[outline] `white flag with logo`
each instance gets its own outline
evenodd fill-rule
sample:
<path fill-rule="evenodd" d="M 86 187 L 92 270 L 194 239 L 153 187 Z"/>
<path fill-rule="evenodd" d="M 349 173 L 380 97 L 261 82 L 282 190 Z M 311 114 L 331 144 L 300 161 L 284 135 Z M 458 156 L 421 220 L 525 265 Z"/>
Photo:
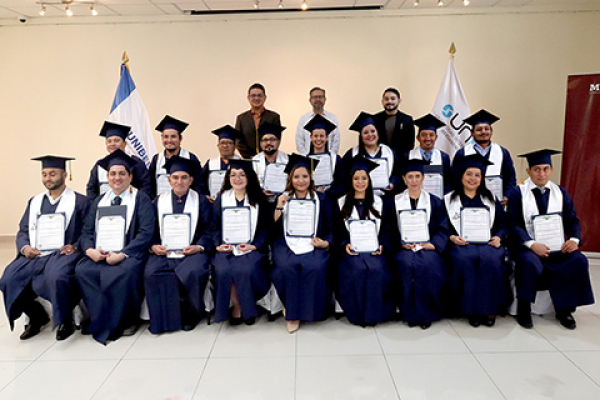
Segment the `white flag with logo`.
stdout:
<path fill-rule="evenodd" d="M 456 71 L 453 62 L 453 57 L 450 57 L 448 67 L 434 106 L 431 113 L 437 117 L 447 125 L 437 130 L 438 136 L 435 147 L 447 153 L 452 159 L 456 151 L 463 147 L 470 138 L 470 132 L 469 127 L 463 120 L 470 115 L 470 110 Z"/>
<path fill-rule="evenodd" d="M 137 156 L 149 167 L 151 160 L 156 151 L 152 130 L 147 112 L 130 74 L 129 70 L 126 64 L 122 62 L 120 80 L 111 109 L 109 119 L 110 121 L 130 126 L 131 130 L 127 138 L 127 146 L 126 150 L 127 154 Z"/>

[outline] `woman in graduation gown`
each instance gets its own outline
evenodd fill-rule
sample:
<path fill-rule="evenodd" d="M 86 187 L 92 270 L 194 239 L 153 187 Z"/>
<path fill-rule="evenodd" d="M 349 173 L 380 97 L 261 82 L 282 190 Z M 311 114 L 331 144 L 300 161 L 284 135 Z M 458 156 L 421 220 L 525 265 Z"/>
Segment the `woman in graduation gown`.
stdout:
<path fill-rule="evenodd" d="M 374 196 L 371 182 L 368 173 L 378 165 L 360 156 L 353 158 L 350 178 L 352 187 L 348 194 L 339 199 L 338 203 L 341 211 L 337 219 L 336 231 L 340 236 L 338 251 L 341 253 L 337 277 L 337 297 L 349 321 L 354 324 L 363 326 L 372 326 L 390 319 L 392 312 L 393 299 L 391 298 L 390 287 L 392 275 L 382 254 L 382 248 L 381 243 L 375 251 L 364 252 L 352 246 L 349 233 L 350 225 L 360 220 L 369 220 L 374 221 L 377 233 L 381 236 L 381 219 L 383 208 L 383 203 L 380 197 Z"/>
<path fill-rule="evenodd" d="M 316 191 L 311 176 L 311 172 L 319 162 L 293 153 L 286 168 L 288 175 L 287 191 L 278 197 L 274 214 L 275 226 L 274 231 L 273 258 L 274 266 L 270 276 L 284 305 L 288 331 L 292 333 L 298 330 L 300 321 L 318 321 L 326 318 L 331 304 L 332 294 L 328 284 L 329 247 L 333 240 L 333 223 L 331 202 L 325 195 Z M 314 219 L 315 235 L 311 237 L 290 236 L 289 232 L 291 228 L 286 217 L 290 208 L 290 200 L 303 199 L 314 201 Z"/>
<path fill-rule="evenodd" d="M 353 158 L 358 155 L 364 156 L 369 159 L 385 159 L 388 167 L 389 185 L 387 188 L 379 189 L 375 189 L 374 193 L 378 196 L 383 196 L 389 198 L 400 191 L 403 186 L 399 176 L 401 169 L 400 160 L 393 150 L 389 146 L 380 143 L 379 133 L 376 129 L 372 114 L 361 112 L 349 129 L 359 132 L 359 144 L 348 150 L 345 154 L 342 160 L 344 175 L 349 174 Z M 345 191 L 350 190 L 350 186 L 346 186 Z"/>
<path fill-rule="evenodd" d="M 189 331 L 193 329 L 201 317 L 205 315 L 204 292 L 209 276 L 209 253 L 212 248 L 212 240 L 209 227 L 211 212 L 211 205 L 205 197 L 191 188 L 197 173 L 198 166 L 193 160 L 174 155 L 167 159 L 165 166 L 172 189 L 162 193 L 157 197 L 155 203 L 157 219 L 154 242 L 151 248 L 152 254 L 145 266 L 144 277 L 146 296 L 150 317 L 149 331 L 155 334 L 179 330 Z M 180 250 L 174 251 L 166 247 L 164 237 L 165 232 L 164 217 L 170 214 L 189 215 L 189 245 Z"/>
<path fill-rule="evenodd" d="M 256 305 L 256 301 L 264 297 L 270 287 L 270 282 L 268 278 L 266 253 L 268 234 L 272 221 L 265 205 L 266 201 L 259 184 L 258 178 L 253 169 L 251 161 L 231 159 L 229 163 L 230 167 L 226 173 L 222 189 L 213 206 L 213 244 L 216 248 L 216 253 L 213 260 L 215 281 L 215 316 L 217 323 L 230 319 L 230 325 L 239 325 L 242 321 L 248 325 L 254 324 L 258 311 Z M 222 234 L 223 209 L 230 207 L 247 207 L 250 211 L 250 239 L 248 243 L 235 244 L 226 244 Z M 234 305 L 230 314 L 230 304 Z"/>
<path fill-rule="evenodd" d="M 455 169 L 460 174 L 456 177 L 457 189 L 445 195 L 444 200 L 450 223 L 450 243 L 447 250 L 447 260 L 451 270 L 450 277 L 450 291 L 457 310 L 460 314 L 468 317 L 471 326 L 476 327 L 480 325 L 493 326 L 495 322 L 495 316 L 505 313 L 511 299 L 509 289 L 508 272 L 505 262 L 506 248 L 501 244 L 507 235 L 504 212 L 501 205 L 486 187 L 483 181 L 483 169 L 492 163 L 478 153 L 461 159 Z M 472 242 L 466 235 L 461 237 L 461 213 L 464 208 L 486 208 L 489 215 L 489 242 Z"/>
<path fill-rule="evenodd" d="M 389 262 L 401 286 L 400 293 L 400 308 L 404 319 L 410 327 L 419 326 L 423 329 L 429 328 L 432 322 L 441 319 L 444 311 L 442 304 L 442 290 L 448 274 L 441 256 L 448 242 L 448 219 L 441 200 L 421 189 L 423 178 L 423 162 L 419 160 L 410 160 L 405 164 L 403 179 L 408 188 L 384 205 L 383 226 L 385 232 L 382 236 L 384 249 L 390 249 Z M 424 210 L 426 220 L 426 231 L 430 240 L 417 243 L 408 238 L 399 225 L 399 211 Z"/>

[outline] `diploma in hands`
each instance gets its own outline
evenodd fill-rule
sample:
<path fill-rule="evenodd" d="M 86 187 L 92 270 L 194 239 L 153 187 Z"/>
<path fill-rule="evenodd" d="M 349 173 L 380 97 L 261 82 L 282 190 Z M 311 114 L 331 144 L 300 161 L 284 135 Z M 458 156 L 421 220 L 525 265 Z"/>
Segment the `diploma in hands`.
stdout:
<path fill-rule="evenodd" d="M 100 207 L 98 208 L 96 225 L 96 248 L 101 250 L 108 251 L 120 252 L 123 248 L 125 244 L 126 214 L 127 210 L 127 206 L 123 205 L 118 206 Z"/>
<path fill-rule="evenodd" d="M 331 185 L 333 178 L 332 166 L 332 162 L 330 154 L 321 154 L 317 155 L 309 155 L 309 157 L 320 161 L 317 166 L 314 170 L 313 179 L 316 187 Z"/>
<path fill-rule="evenodd" d="M 285 217 L 286 219 L 286 235 L 292 237 L 313 237 L 315 234 L 315 222 L 316 204 L 315 200 L 303 199 L 289 199 L 286 205 Z"/>
<path fill-rule="evenodd" d="M 415 210 L 403 210 L 398 212 L 398 223 L 401 235 L 401 240 L 403 244 L 424 243 L 428 242 L 430 240 L 428 227 L 427 214 L 425 210 L 421 209 Z"/>
<path fill-rule="evenodd" d="M 221 189 L 224 179 L 227 170 L 216 170 L 210 172 L 209 177 L 209 190 L 211 199 L 216 199 L 217 195 Z"/>
<path fill-rule="evenodd" d="M 466 241 L 470 243 L 487 243 L 491 240 L 490 221 L 490 213 L 488 209 L 483 207 L 466 207 L 461 209 L 460 222 L 460 236 Z"/>
<path fill-rule="evenodd" d="M 376 221 L 372 220 L 352 220 L 348 223 L 350 238 L 350 243 L 354 252 L 361 253 L 371 253 L 379 251 L 379 245 Z"/>
<path fill-rule="evenodd" d="M 551 213 L 551 214 L 532 216 L 532 220 L 534 232 L 534 240 L 545 245 L 553 252 L 561 251 L 561 248 L 564 242 L 564 233 L 562 217 L 560 213 Z"/>
<path fill-rule="evenodd" d="M 485 176 L 485 182 L 486 188 L 490 191 L 497 200 L 502 200 L 504 196 L 503 195 L 503 182 L 501 176 Z"/>
<path fill-rule="evenodd" d="M 387 188 L 390 184 L 389 177 L 389 167 L 387 159 L 383 158 L 369 158 L 370 161 L 376 162 L 379 166 L 374 168 L 369 174 L 371 179 L 374 190 Z"/>
<path fill-rule="evenodd" d="M 50 251 L 59 250 L 64 246 L 66 218 L 64 213 L 54 213 L 52 214 L 42 214 L 37 217 L 36 228 L 36 241 L 35 246 L 38 251 Z"/>
<path fill-rule="evenodd" d="M 169 250 L 173 251 L 182 250 L 190 245 L 191 239 L 191 215 L 187 213 L 181 214 L 166 214 L 163 216 L 162 227 L 162 245 Z"/>
<path fill-rule="evenodd" d="M 441 165 L 424 165 L 424 178 L 422 188 L 429 193 L 432 194 L 441 199 L 443 198 L 444 191 L 443 176 L 443 169 Z"/>
<path fill-rule="evenodd" d="M 227 244 L 236 245 L 244 243 L 249 243 L 251 238 L 251 214 L 250 207 L 246 206 L 242 207 L 225 207 L 222 211 L 222 238 L 224 243 Z"/>
<path fill-rule="evenodd" d="M 265 170 L 265 174 L 263 186 L 263 189 L 267 190 L 273 193 L 284 193 L 287 182 L 287 175 L 285 172 L 286 165 L 278 163 L 271 163 L 266 166 Z"/>
<path fill-rule="evenodd" d="M 160 194 L 171 190 L 171 186 L 168 179 L 169 175 L 165 174 L 159 174 L 157 178 L 157 195 L 161 195 Z"/>

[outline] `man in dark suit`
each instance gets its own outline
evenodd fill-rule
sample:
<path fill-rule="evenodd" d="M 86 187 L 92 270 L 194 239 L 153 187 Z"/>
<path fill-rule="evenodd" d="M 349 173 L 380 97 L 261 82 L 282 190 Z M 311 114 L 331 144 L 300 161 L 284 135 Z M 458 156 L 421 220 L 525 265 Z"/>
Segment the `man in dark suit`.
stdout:
<path fill-rule="evenodd" d="M 391 147 L 400 159 L 406 159 L 410 151 L 414 148 L 415 142 L 415 130 L 412 116 L 406 114 L 398 110 L 401 100 L 400 94 L 398 90 L 394 88 L 387 88 L 384 92 L 382 98 L 382 103 L 384 110 L 374 115 L 375 126 L 379 134 L 380 142 L 386 144 Z"/>
<path fill-rule="evenodd" d="M 266 122 L 277 125 L 281 125 L 279 114 L 273 111 L 267 110 L 264 106 L 266 99 L 266 94 L 264 86 L 258 83 L 251 85 L 248 91 L 248 99 L 251 109 L 238 115 L 236 119 L 235 129 L 241 132 L 242 136 L 238 139 L 237 146 L 239 152 L 242 157 L 246 159 L 251 158 L 259 152 L 259 147 L 257 141 L 257 130 L 259 126 Z"/>

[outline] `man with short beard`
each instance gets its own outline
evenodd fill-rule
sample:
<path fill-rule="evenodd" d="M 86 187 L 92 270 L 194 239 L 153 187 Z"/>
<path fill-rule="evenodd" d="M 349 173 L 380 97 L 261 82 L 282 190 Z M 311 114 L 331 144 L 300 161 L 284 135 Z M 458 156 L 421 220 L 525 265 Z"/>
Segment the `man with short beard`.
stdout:
<path fill-rule="evenodd" d="M 260 148 L 262 151 L 252 158 L 254 168 L 259 178 L 261 186 L 264 188 L 266 170 L 268 165 L 274 163 L 287 165 L 288 161 L 288 155 L 278 149 L 281 143 L 281 138 L 282 132 L 287 128 L 276 124 L 266 123 L 259 126 L 258 133 Z M 264 190 L 265 195 L 267 196 L 270 202 L 274 202 L 276 194 L 271 192 L 268 190 Z"/>
<path fill-rule="evenodd" d="M 378 113 L 373 116 L 376 128 L 380 135 L 380 142 L 391 147 L 399 158 L 402 160 L 406 159 L 409 151 L 413 150 L 415 143 L 415 132 L 413 118 L 409 115 L 401 112 L 398 108 L 402 101 L 399 90 L 393 88 L 387 88 L 384 92 L 381 100 L 384 110 Z"/>

